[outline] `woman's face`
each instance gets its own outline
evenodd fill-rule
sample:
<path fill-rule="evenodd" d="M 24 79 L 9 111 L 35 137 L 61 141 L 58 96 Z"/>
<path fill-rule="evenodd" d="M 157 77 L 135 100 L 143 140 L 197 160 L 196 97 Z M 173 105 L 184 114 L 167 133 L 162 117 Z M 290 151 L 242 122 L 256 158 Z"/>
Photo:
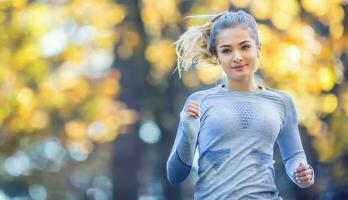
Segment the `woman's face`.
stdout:
<path fill-rule="evenodd" d="M 247 80 L 252 78 L 257 68 L 258 52 L 260 49 L 260 45 L 257 46 L 255 41 L 250 35 L 249 29 L 241 26 L 234 26 L 236 27 L 227 28 L 222 30 L 218 33 L 216 42 L 217 56 L 218 60 L 227 76 L 229 80 L 234 81 L 242 81 Z"/>

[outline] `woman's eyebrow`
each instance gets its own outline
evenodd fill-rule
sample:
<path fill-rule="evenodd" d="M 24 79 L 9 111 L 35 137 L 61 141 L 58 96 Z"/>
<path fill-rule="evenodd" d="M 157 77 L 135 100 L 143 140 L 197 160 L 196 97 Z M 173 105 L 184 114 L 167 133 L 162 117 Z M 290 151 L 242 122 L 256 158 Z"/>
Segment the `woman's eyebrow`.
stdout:
<path fill-rule="evenodd" d="M 239 43 L 239 45 L 241 45 L 248 42 L 252 42 L 249 40 L 245 40 Z"/>
<path fill-rule="evenodd" d="M 238 44 L 238 45 L 242 45 L 246 43 L 251 42 L 250 40 L 245 40 L 239 43 Z M 231 47 L 231 45 L 225 44 L 226 45 L 222 45 L 218 48 Z"/>

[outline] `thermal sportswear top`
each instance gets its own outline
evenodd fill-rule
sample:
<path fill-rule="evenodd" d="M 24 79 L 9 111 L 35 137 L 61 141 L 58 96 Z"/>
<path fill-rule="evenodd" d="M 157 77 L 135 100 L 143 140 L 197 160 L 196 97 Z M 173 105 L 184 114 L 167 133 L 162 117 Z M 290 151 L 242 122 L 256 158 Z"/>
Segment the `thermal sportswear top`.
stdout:
<path fill-rule="evenodd" d="M 210 89 L 197 91 L 188 97 L 180 114 L 180 119 L 173 147 L 167 162 L 167 178 L 173 184 L 178 184 L 187 178 L 190 173 L 195 152 L 197 147 L 199 152 L 198 167 L 198 177 L 195 187 L 194 199 L 204 200 L 227 199 L 282 199 L 274 182 L 275 178 L 273 154 L 274 145 L 277 141 L 287 174 L 293 182 L 302 188 L 308 187 L 314 183 L 314 173 L 309 184 L 299 183 L 295 177 L 295 171 L 301 162 L 309 166 L 301 142 L 296 111 L 292 98 L 286 92 L 264 87 L 254 92 L 229 90 L 223 83 Z M 196 119 L 184 111 L 190 99 L 196 101 L 200 108 L 200 116 Z"/>

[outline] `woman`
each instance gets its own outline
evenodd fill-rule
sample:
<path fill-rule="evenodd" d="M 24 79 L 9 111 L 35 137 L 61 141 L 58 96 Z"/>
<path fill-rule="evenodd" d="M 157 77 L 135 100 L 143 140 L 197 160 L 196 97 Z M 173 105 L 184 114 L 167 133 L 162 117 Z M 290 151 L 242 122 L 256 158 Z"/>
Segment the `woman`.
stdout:
<path fill-rule="evenodd" d="M 180 121 L 175 142 L 167 163 L 167 172 L 168 180 L 173 184 L 179 184 L 189 175 L 195 151 L 198 147 L 199 157 L 198 180 L 196 184 L 195 199 L 282 199 L 274 183 L 273 148 L 276 139 L 285 165 L 287 174 L 293 182 L 302 188 L 308 187 L 314 183 L 314 171 L 307 161 L 300 139 L 295 107 L 290 96 L 281 91 L 261 86 L 256 83 L 254 77 L 260 52 L 260 44 L 255 19 L 244 11 L 236 12 L 224 12 L 213 17 L 205 25 L 190 27 L 177 41 L 178 68 L 180 76 L 182 71 L 195 66 L 203 62 L 208 62 L 220 65 L 227 77 L 227 84 L 222 84 L 207 90 L 199 91 L 189 96 L 180 115 Z"/>

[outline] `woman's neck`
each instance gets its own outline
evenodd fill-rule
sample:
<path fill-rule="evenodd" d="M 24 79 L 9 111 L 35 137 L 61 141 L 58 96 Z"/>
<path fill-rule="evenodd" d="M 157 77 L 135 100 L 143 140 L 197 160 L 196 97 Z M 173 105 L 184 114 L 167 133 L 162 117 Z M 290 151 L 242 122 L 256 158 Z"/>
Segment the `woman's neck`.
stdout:
<path fill-rule="evenodd" d="M 259 88 L 254 79 L 253 77 L 251 80 L 239 81 L 234 81 L 228 80 L 228 82 L 227 86 L 229 90 L 242 91 L 257 91 Z"/>

